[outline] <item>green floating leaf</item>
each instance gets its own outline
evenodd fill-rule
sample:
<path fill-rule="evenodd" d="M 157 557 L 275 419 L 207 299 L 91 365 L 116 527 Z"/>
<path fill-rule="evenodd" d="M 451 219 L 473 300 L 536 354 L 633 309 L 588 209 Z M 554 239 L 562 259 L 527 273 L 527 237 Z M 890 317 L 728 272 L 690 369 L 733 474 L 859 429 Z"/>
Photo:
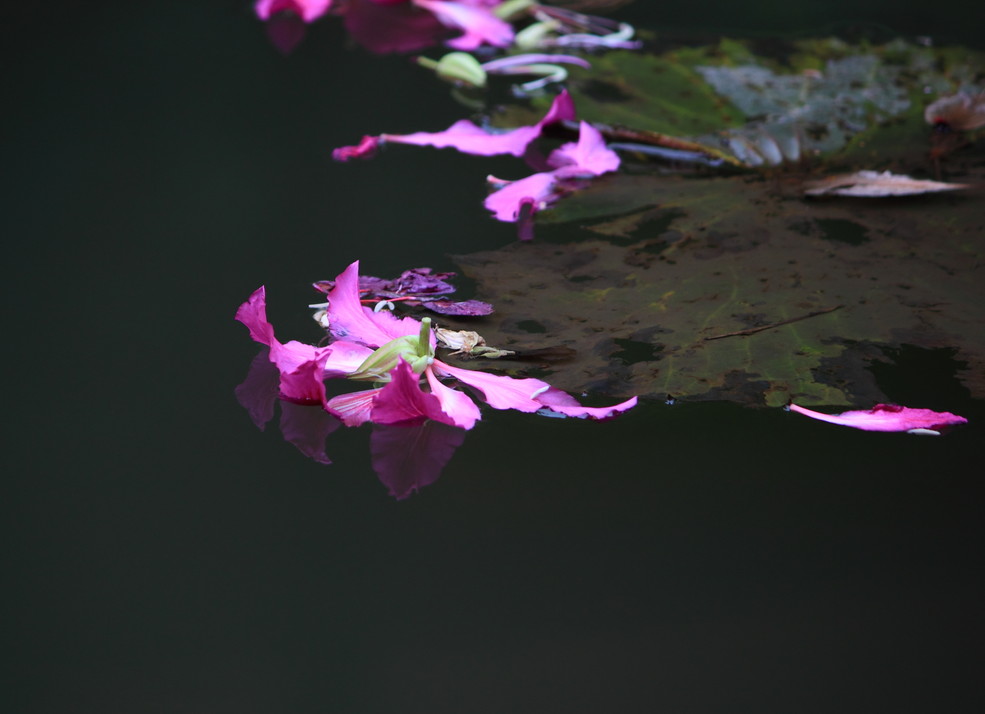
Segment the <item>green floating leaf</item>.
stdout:
<path fill-rule="evenodd" d="M 606 204 L 616 210 L 588 227 L 597 237 L 561 245 L 543 240 L 456 258 L 462 271 L 477 282 L 479 296 L 496 304 L 499 313 L 478 327 L 490 344 L 519 351 L 565 345 L 576 353 L 570 360 L 545 365 L 553 384 L 570 391 L 601 391 L 608 394 L 731 400 L 748 404 L 780 405 L 792 399 L 805 404 L 855 404 L 887 400 L 869 367 L 905 344 L 928 349 L 949 348 L 966 368 L 957 376 L 974 397 L 985 398 L 985 268 L 980 196 L 927 196 L 860 206 L 859 199 L 803 200 L 797 178 L 778 183 L 753 177 L 695 178 L 614 175 L 562 203 L 554 218 L 583 220 Z M 534 317 L 542 331 L 530 332 L 524 324 Z M 572 232 L 571 226 L 543 233 Z"/>

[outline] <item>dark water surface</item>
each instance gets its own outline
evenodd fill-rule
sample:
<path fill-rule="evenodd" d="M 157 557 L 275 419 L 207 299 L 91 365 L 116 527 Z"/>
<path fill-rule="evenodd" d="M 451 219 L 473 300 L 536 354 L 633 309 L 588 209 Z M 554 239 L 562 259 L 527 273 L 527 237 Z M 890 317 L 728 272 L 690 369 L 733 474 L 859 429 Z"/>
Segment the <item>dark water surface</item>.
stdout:
<path fill-rule="evenodd" d="M 2 136 L 8 376 L 3 482 L 3 667 L 0 712 L 682 712 L 983 711 L 983 547 L 981 457 L 985 411 L 949 376 L 911 359 L 878 375 L 896 401 L 960 412 L 973 423 L 941 439 L 853 432 L 784 413 L 714 404 L 647 404 L 616 421 L 601 424 L 486 411 L 437 482 L 403 502 L 392 499 L 370 468 L 369 428 L 336 431 L 328 440 L 329 467 L 310 461 L 282 439 L 275 422 L 259 433 L 232 395 L 257 350 L 232 314 L 253 289 L 266 283 L 279 336 L 314 341 L 319 336 L 307 312 L 313 280 L 333 277 L 355 258 L 372 274 L 388 276 L 418 265 L 454 269 L 448 255 L 495 248 L 514 240 L 513 228 L 487 219 L 480 203 L 484 176 L 500 164 L 450 152 L 390 152 L 384 161 L 334 165 L 328 152 L 365 134 L 442 128 L 464 115 L 446 89 L 406 61 L 348 51 L 338 22 L 318 22 L 294 56 L 283 58 L 269 46 L 246 4 L 121 3 L 21 9 L 9 19 Z M 623 11 L 632 20 L 766 32 L 793 32 L 847 17 L 970 42 L 971 5 L 919 6 L 898 18 L 890 3 L 856 3 L 819 15 L 798 6 L 662 10 L 641 1 Z"/>

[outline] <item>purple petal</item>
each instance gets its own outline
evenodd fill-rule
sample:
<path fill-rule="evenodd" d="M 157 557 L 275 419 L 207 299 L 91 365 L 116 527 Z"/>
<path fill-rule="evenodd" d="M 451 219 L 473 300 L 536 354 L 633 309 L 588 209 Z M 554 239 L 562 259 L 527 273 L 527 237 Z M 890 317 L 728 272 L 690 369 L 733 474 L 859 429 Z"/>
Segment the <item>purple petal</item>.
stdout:
<path fill-rule="evenodd" d="M 262 431 L 273 416 L 274 408 L 279 392 L 280 375 L 278 369 L 269 361 L 269 349 L 265 347 L 252 360 L 248 373 L 244 381 L 236 387 L 235 392 L 236 399 L 248 412 L 253 423 Z"/>
<path fill-rule="evenodd" d="M 481 64 L 482 69 L 488 73 L 495 74 L 509 68 L 540 63 L 562 63 L 573 64 L 586 69 L 591 68 L 591 64 L 586 60 L 580 57 L 571 55 L 538 53 L 507 56 Z"/>
<path fill-rule="evenodd" d="M 923 430 L 927 432 L 934 432 L 941 427 L 967 422 L 966 418 L 947 412 L 935 412 L 928 409 L 903 407 L 895 405 L 877 404 L 873 409 L 866 411 L 849 411 L 838 414 L 826 414 L 807 409 L 794 404 L 789 404 L 790 410 L 818 420 L 868 431 L 898 432 L 902 431 Z"/>
<path fill-rule="evenodd" d="M 456 450 L 464 442 L 466 431 L 439 422 L 427 421 L 418 425 L 374 425 L 370 440 L 370 448 L 373 468 L 381 482 L 388 488 L 390 495 L 400 500 L 436 481 Z"/>
<path fill-rule="evenodd" d="M 434 45 L 449 34 L 448 29 L 439 22 L 435 16 L 414 6 L 408 2 L 390 3 L 381 3 L 370 0 L 347 0 L 344 21 L 345 28 L 355 42 L 371 52 L 378 53 L 410 52 L 420 50 Z"/>
<path fill-rule="evenodd" d="M 468 395 L 444 385 L 434 373 L 432 369 L 428 369 L 425 373 L 432 393 L 439 401 L 441 410 L 448 418 L 451 424 L 466 430 L 472 429 L 477 421 L 481 418 L 481 414 L 477 406 Z"/>
<path fill-rule="evenodd" d="M 265 31 L 268 39 L 282 54 L 287 55 L 291 54 L 304 38 L 306 33 L 306 24 L 300 17 L 292 13 L 277 13 L 265 22 Z"/>
<path fill-rule="evenodd" d="M 340 421 L 320 408 L 308 405 L 301 405 L 282 401 L 281 408 L 280 428 L 285 440 L 298 448 L 301 453 L 319 463 L 326 464 L 332 463 L 325 451 L 325 438 L 341 426 Z"/>
<path fill-rule="evenodd" d="M 422 303 L 424 307 L 436 313 L 447 315 L 474 316 L 480 316 L 492 314 L 494 310 L 493 306 L 487 303 L 476 300 L 469 300 L 456 302 L 445 300 L 433 300 Z"/>

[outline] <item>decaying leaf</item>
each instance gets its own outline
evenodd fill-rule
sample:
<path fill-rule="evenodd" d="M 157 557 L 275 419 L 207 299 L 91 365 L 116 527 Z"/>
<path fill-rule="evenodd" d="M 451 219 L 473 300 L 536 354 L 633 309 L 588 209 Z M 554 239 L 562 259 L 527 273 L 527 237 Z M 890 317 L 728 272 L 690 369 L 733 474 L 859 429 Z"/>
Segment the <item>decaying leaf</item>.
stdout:
<path fill-rule="evenodd" d="M 487 346 L 483 337 L 476 332 L 463 330 L 456 331 L 438 327 L 434 329 L 435 336 L 441 346 L 454 350 L 450 355 L 460 355 L 470 357 L 482 357 L 493 359 L 514 355 L 514 351 L 497 349 Z"/>
<path fill-rule="evenodd" d="M 805 195 L 812 196 L 835 195 L 839 196 L 872 197 L 906 196 L 957 190 L 967 188 L 969 184 L 948 183 L 928 180 L 915 179 L 908 176 L 895 174 L 888 171 L 880 172 L 862 170 L 853 173 L 834 175 L 821 180 L 805 183 Z"/>

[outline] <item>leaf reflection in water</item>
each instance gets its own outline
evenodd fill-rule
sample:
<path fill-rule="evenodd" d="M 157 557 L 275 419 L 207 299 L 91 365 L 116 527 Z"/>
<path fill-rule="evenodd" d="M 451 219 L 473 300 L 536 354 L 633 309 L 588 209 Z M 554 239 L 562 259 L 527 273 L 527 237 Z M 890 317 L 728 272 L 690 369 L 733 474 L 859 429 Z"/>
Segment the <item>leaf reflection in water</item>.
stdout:
<path fill-rule="evenodd" d="M 416 424 L 374 425 L 370 439 L 371 464 L 380 481 L 394 498 L 401 500 L 437 480 L 459 446 L 464 442 L 466 431 L 428 420 Z M 328 465 L 332 463 L 325 449 L 326 438 L 341 426 L 342 422 L 316 405 L 304 405 L 278 399 L 279 372 L 268 356 L 269 349 L 263 348 L 253 360 L 246 378 L 235 390 L 236 399 L 248 412 L 255 425 L 262 431 L 273 417 L 276 401 L 281 403 L 280 429 L 284 439 L 307 457 L 320 464 Z"/>

